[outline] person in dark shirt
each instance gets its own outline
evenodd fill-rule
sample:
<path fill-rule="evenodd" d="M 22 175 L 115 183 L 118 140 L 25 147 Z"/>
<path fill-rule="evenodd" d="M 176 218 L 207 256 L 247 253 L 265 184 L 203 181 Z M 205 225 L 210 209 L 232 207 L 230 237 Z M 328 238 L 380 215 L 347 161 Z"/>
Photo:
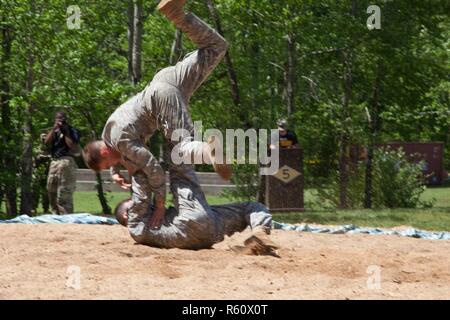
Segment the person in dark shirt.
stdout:
<path fill-rule="evenodd" d="M 279 120 L 277 123 L 279 134 L 279 148 L 297 148 L 299 147 L 298 142 L 297 136 L 296 136 L 295 132 L 291 131 L 287 129 L 287 124 L 286 120 Z M 270 149 L 273 149 L 277 147 L 274 145 L 270 145 Z"/>
<path fill-rule="evenodd" d="M 277 121 L 278 130 L 279 136 L 279 145 L 272 144 L 268 141 L 269 152 L 277 148 L 284 149 L 295 148 L 299 148 L 298 140 L 295 132 L 291 131 L 287 129 L 287 121 L 283 119 Z M 258 202 L 266 203 L 265 199 L 266 189 L 266 176 L 260 175 L 259 178 L 259 187 L 257 195 Z"/>
<path fill-rule="evenodd" d="M 285 120 L 281 120 L 276 124 L 278 125 L 279 135 L 279 140 L 280 148 L 297 148 L 298 146 L 298 140 L 296 136 L 295 132 L 291 131 L 287 129 L 287 124 Z"/>
<path fill-rule="evenodd" d="M 73 195 L 76 185 L 76 172 L 77 166 L 74 158 L 77 154 L 79 149 L 79 133 L 77 129 L 69 125 L 67 115 L 63 112 L 57 112 L 55 116 L 55 123 L 53 129 L 46 135 L 45 144 L 50 146 L 50 150 L 52 159 L 50 166 L 47 182 L 47 187 L 50 205 L 53 213 L 62 214 L 73 213 Z"/>

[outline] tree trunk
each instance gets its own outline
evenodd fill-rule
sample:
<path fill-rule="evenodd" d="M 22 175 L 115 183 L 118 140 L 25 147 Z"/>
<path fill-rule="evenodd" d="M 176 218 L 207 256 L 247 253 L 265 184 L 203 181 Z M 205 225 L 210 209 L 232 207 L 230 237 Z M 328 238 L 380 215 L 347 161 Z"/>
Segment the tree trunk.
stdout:
<path fill-rule="evenodd" d="M 27 107 L 24 111 L 23 137 L 21 163 L 21 197 L 20 210 L 21 214 L 31 215 L 33 208 L 32 183 L 33 162 L 32 151 L 33 147 L 32 126 L 33 101 L 29 100 Z M 34 73 L 33 69 L 34 65 L 34 58 L 32 53 L 30 51 L 28 59 L 28 65 L 26 85 L 26 89 L 29 94 L 33 91 Z"/>
<path fill-rule="evenodd" d="M 107 200 L 104 194 L 103 185 L 103 181 L 100 173 L 97 172 L 96 174 L 97 184 L 96 183 L 97 194 L 102 207 L 102 210 L 104 214 L 111 215 L 112 213 L 111 209 L 108 204 Z"/>
<path fill-rule="evenodd" d="M 172 45 L 170 57 L 169 61 L 170 65 L 174 65 L 180 58 L 182 54 L 182 31 L 177 28 L 175 32 L 175 37 L 174 41 Z"/>
<path fill-rule="evenodd" d="M 372 208 L 373 182 L 373 164 L 374 148 L 375 148 L 379 138 L 379 134 L 381 130 L 380 105 L 380 98 L 381 84 L 384 73 L 384 69 L 382 61 L 378 61 L 377 68 L 377 74 L 374 85 L 373 92 L 373 96 L 371 105 L 372 112 L 369 112 L 369 135 L 370 133 L 369 139 L 365 175 L 365 189 L 364 208 Z"/>
<path fill-rule="evenodd" d="M 259 72 L 260 50 L 260 45 L 259 41 L 253 34 L 251 38 L 252 39 L 251 48 L 250 50 L 252 58 L 251 61 L 252 76 L 251 77 L 252 99 L 251 100 L 253 109 L 260 107 L 259 102 Z M 253 20 L 252 26 L 257 25 L 257 20 L 256 16 L 255 11 L 252 10 L 252 22 Z M 244 116 L 247 118 L 247 115 Z"/>
<path fill-rule="evenodd" d="M 286 86 L 286 93 L 287 113 L 290 117 L 295 111 L 295 94 L 296 80 L 295 71 L 296 73 L 295 66 L 296 59 L 295 56 L 295 42 L 293 34 L 289 34 L 285 37 L 287 41 L 288 53 L 287 66 L 285 74 Z"/>
<path fill-rule="evenodd" d="M 143 23 L 143 9 L 142 0 L 134 0 L 133 21 L 133 34 L 132 57 L 132 66 L 133 74 L 132 81 L 133 85 L 137 85 L 140 81 L 142 77 L 142 60 L 141 56 L 142 50 L 142 45 Z"/>
<path fill-rule="evenodd" d="M 367 154 L 365 175 L 365 179 L 364 202 L 364 208 L 368 209 L 372 208 L 372 199 L 373 185 L 372 181 L 373 175 L 373 168 L 374 146 L 373 139 L 372 137 L 368 138 L 370 139 L 369 143 L 367 147 Z"/>
<path fill-rule="evenodd" d="M 349 208 L 349 197 L 348 193 L 349 181 L 349 158 L 350 138 L 350 134 L 348 129 L 349 123 L 348 123 L 351 118 L 349 107 L 351 99 L 352 93 L 353 80 L 352 65 L 353 53 L 351 49 L 342 50 L 344 75 L 343 76 L 343 86 L 344 92 L 342 100 L 341 125 L 341 131 L 339 139 L 340 140 L 339 155 L 339 208 L 344 209 Z M 355 17 L 357 10 L 356 0 L 352 0 L 352 5 L 350 14 Z"/>
<path fill-rule="evenodd" d="M 134 1 L 132 0 L 128 0 L 128 6 L 127 11 L 128 23 L 127 21 L 128 27 L 127 33 L 128 43 L 127 57 L 128 63 L 128 80 L 133 83 L 133 52 L 134 30 Z"/>
<path fill-rule="evenodd" d="M 2 51 L 0 63 L 0 74 L 3 74 L 0 78 L 0 98 L 2 134 L 2 149 L 9 151 L 3 153 L 1 166 L 9 169 L 3 171 L 0 180 L 4 185 L 4 189 L 6 204 L 6 211 L 9 217 L 17 216 L 17 193 L 16 176 L 17 170 L 15 152 L 15 142 L 14 129 L 12 123 L 10 105 L 10 87 L 6 76 L 8 72 L 6 65 L 11 57 L 11 48 L 13 39 L 12 34 L 12 29 L 6 25 L 0 27 L 2 38 Z"/>
<path fill-rule="evenodd" d="M 346 209 L 349 207 L 348 191 L 349 179 L 349 161 L 348 157 L 350 136 L 348 132 L 347 123 L 350 117 L 349 110 L 352 88 L 352 82 L 351 53 L 347 51 L 343 52 L 344 60 L 344 93 L 342 101 L 341 126 L 339 157 L 339 208 Z"/>
<path fill-rule="evenodd" d="M 232 99 L 234 106 L 238 109 L 240 109 L 241 101 L 239 89 L 237 76 L 230 56 L 229 51 L 227 51 L 224 57 L 224 61 L 227 68 L 227 71 L 230 82 L 231 91 Z M 212 0 L 207 0 L 206 2 L 211 17 L 214 22 L 217 32 L 224 37 L 220 18 L 216 8 Z"/>

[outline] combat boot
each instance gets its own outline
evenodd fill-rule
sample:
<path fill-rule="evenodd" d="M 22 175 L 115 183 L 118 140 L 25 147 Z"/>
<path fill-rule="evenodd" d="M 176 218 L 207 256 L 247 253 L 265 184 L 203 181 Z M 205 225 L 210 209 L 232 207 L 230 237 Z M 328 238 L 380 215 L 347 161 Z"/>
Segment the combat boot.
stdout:
<path fill-rule="evenodd" d="M 246 239 L 244 242 L 245 247 L 249 248 L 257 255 L 272 255 L 280 247 L 272 241 L 269 237 L 270 233 L 270 228 L 263 226 L 258 226 L 252 229 L 253 235 Z"/>
<path fill-rule="evenodd" d="M 184 20 L 185 16 L 183 9 L 186 0 L 163 0 L 158 4 L 157 9 L 171 21 L 177 25 L 179 25 Z"/>

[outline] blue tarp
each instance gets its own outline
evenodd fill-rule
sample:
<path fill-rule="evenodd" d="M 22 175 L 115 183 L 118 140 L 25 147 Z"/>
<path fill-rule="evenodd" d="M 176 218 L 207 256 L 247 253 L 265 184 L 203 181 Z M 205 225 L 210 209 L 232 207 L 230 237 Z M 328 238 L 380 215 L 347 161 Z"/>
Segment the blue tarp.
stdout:
<path fill-rule="evenodd" d="M 0 223 L 11 223 L 34 224 L 48 223 L 61 224 L 71 224 L 69 223 L 78 224 L 105 224 L 109 225 L 118 224 L 117 220 L 114 218 L 105 217 L 84 213 L 79 214 L 57 215 L 52 215 L 50 214 L 33 217 L 29 217 L 28 215 L 21 215 L 13 219 L 9 220 L 0 220 Z"/>
<path fill-rule="evenodd" d="M 394 235 L 434 240 L 450 240 L 450 232 L 435 232 L 419 230 L 413 228 L 409 228 L 401 230 L 389 230 L 377 228 L 370 228 L 360 227 L 353 225 L 346 225 L 329 227 L 305 224 L 294 225 L 273 221 L 273 225 L 274 229 L 299 231 L 302 232 L 323 233 L 334 234 L 351 234 L 356 233 L 378 235 Z M 26 215 L 22 215 L 10 220 L 0 220 L 0 223 L 11 223 L 34 224 L 48 223 L 61 224 L 105 224 L 110 225 L 119 224 L 115 218 L 103 217 L 85 213 L 79 213 L 81 214 L 57 215 L 43 215 L 34 217 L 30 217 Z"/>
<path fill-rule="evenodd" d="M 419 230 L 412 228 L 408 228 L 401 230 L 389 230 L 377 228 L 372 228 L 360 227 L 353 225 L 345 225 L 333 227 L 328 227 L 305 224 L 295 225 L 276 222 L 274 220 L 273 225 L 274 229 L 289 230 L 304 232 L 338 234 L 346 234 L 344 233 L 353 234 L 355 233 L 377 235 L 394 235 L 433 240 L 450 240 L 450 232 L 436 232 Z"/>

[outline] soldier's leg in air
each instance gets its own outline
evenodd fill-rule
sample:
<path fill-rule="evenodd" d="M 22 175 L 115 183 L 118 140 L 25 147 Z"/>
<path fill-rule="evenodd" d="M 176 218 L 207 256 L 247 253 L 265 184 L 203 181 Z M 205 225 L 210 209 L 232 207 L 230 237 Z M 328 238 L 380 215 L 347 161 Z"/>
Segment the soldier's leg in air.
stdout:
<path fill-rule="evenodd" d="M 225 55 L 228 45 L 225 39 L 199 18 L 191 13 L 184 13 L 183 6 L 185 1 L 167 0 L 162 0 L 158 6 L 159 10 L 195 43 L 199 49 L 191 53 L 184 59 L 172 68 L 167 68 L 155 76 L 155 80 L 163 80 L 179 88 L 188 104 L 190 98 L 194 92 L 204 81 Z"/>
<path fill-rule="evenodd" d="M 161 1 L 158 7 L 162 13 L 187 35 L 199 48 L 173 67 L 165 68 L 156 75 L 152 82 L 166 83 L 179 90 L 180 95 L 175 92 L 169 95 L 161 113 L 166 115 L 163 120 L 168 124 L 165 131 L 166 139 L 170 142 L 174 129 L 184 129 L 185 133 L 179 143 L 177 152 L 191 158 L 196 159 L 196 163 L 202 163 L 213 164 L 215 171 L 223 178 L 229 181 L 231 174 L 231 167 L 225 164 L 222 157 L 217 157 L 216 152 L 222 153 L 222 146 L 219 140 L 211 139 L 207 142 L 193 141 L 193 126 L 191 118 L 188 112 L 188 106 L 190 98 L 195 91 L 204 81 L 225 55 L 228 45 L 224 38 L 200 19 L 191 13 L 185 14 L 183 10 L 184 1 L 173 1 Z"/>

